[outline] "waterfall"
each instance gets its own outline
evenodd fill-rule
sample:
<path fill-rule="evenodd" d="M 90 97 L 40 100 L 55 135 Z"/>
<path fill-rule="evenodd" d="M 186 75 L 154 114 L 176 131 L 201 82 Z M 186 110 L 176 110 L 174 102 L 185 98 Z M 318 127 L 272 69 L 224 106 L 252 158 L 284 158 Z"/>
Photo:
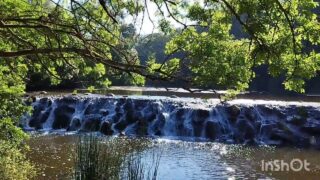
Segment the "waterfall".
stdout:
<path fill-rule="evenodd" d="M 248 144 L 255 144 L 285 146 L 312 147 L 320 148 L 320 108 L 319 104 L 305 103 L 291 103 L 259 101 L 249 101 L 251 102 L 237 100 L 224 104 L 219 103 L 216 101 L 206 101 L 198 99 L 186 98 L 182 98 L 134 97 L 79 96 L 67 96 L 63 97 L 47 97 L 39 98 L 32 104 L 33 108 L 33 114 L 29 117 L 27 116 L 22 119 L 22 124 L 26 130 L 60 130 L 85 132 L 94 131 L 99 131 L 103 134 L 108 135 L 120 135 L 124 134 L 138 136 L 159 136 L 183 138 L 195 138 L 220 142 Z"/>

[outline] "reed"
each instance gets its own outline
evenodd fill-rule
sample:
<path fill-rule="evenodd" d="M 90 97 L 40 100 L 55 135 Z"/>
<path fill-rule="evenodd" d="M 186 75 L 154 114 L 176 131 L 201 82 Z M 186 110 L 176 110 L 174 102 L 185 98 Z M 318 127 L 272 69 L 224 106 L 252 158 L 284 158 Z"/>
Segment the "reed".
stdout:
<path fill-rule="evenodd" d="M 156 180 L 157 178 L 161 154 L 154 151 L 152 152 L 152 156 L 148 159 L 142 159 L 145 157 L 148 146 L 144 141 L 132 140 L 117 138 L 104 138 L 92 135 L 83 135 L 79 137 L 76 148 L 74 171 L 74 179 L 79 180 L 90 180 L 94 179 L 101 180 L 115 180 L 119 179 L 136 180 Z"/>

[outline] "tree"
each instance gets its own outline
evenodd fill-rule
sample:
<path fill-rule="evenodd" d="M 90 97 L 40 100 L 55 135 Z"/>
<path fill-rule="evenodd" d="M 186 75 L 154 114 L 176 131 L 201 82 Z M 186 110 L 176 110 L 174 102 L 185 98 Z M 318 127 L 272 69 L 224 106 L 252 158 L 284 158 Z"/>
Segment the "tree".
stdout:
<path fill-rule="evenodd" d="M 52 81 L 58 83 L 60 78 L 78 76 L 86 66 L 94 67 L 96 63 L 101 63 L 108 69 L 112 69 L 130 74 L 134 73 L 153 80 L 172 81 L 176 79 L 183 81 L 188 86 L 219 87 L 243 90 L 247 88 L 254 75 L 253 68 L 264 64 L 268 65 L 269 73 L 274 76 L 286 75 L 285 88 L 299 92 L 304 92 L 304 80 L 314 77 L 319 69 L 319 53 L 313 50 L 305 51 L 305 41 L 316 46 L 319 42 L 319 22 L 316 15 L 312 11 L 318 4 L 311 0 L 296 0 L 290 1 L 268 0 L 210 0 L 196 1 L 192 3 L 184 0 L 174 1 L 168 0 L 140 1 L 126 0 L 120 1 L 108 0 L 90 0 L 84 1 L 76 0 L 52 1 L 38 0 L 28 1 L 24 0 L 14 1 L 5 0 L 1 2 L 0 40 L 1 46 L 0 57 L 10 63 L 14 57 L 26 64 L 29 69 L 38 70 L 39 68 L 50 74 Z M 152 61 L 146 65 L 140 65 L 137 55 L 124 47 L 127 42 L 127 35 L 121 32 L 121 28 L 128 17 L 132 17 L 135 26 L 141 14 L 145 15 L 140 24 L 147 18 L 152 20 L 149 7 L 151 4 L 155 4 L 158 12 L 157 20 L 160 30 L 175 37 L 166 46 L 166 53 L 169 57 L 160 64 Z M 238 21 L 247 35 L 241 39 L 237 39 L 229 32 L 234 20 Z M 181 73 L 182 64 L 192 72 L 188 77 Z M 183 52 L 185 54 L 185 58 L 170 58 L 170 55 Z M 171 23 L 179 24 L 182 29 L 178 30 Z M 113 58 L 115 53 L 122 58 Z"/>

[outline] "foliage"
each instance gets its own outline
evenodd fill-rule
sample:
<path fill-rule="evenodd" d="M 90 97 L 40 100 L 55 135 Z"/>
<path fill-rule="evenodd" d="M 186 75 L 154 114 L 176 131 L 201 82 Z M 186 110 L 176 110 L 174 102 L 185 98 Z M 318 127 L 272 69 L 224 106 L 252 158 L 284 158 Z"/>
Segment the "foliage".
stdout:
<path fill-rule="evenodd" d="M 21 0 L 16 1 L 4 0 L 0 2 L 1 14 L 0 49 L 0 56 L 9 61 L 16 57 L 25 62 L 30 72 L 40 72 L 47 75 L 53 84 L 57 84 L 66 79 L 74 81 L 79 81 L 86 86 L 109 86 L 109 78 L 119 82 L 127 80 L 132 84 L 143 84 L 146 78 L 153 80 L 170 81 L 177 80 L 185 82 L 186 86 L 191 87 L 195 86 L 233 89 L 239 91 L 245 90 L 255 75 L 252 69 L 267 64 L 271 76 L 285 75 L 284 88 L 298 92 L 304 92 L 305 81 L 316 76 L 320 68 L 319 53 L 313 48 L 319 44 L 319 34 L 320 26 L 316 15 L 313 10 L 319 5 L 312 0 L 263 0 L 259 1 L 253 0 L 236 1 L 232 0 L 205 0 L 190 2 L 186 0 L 172 1 L 167 0 L 147 1 L 103 1 L 91 0 L 87 1 L 67 0 L 57 2 L 42 0 L 35 0 L 31 1 Z M 156 5 L 157 11 L 154 24 L 163 33 L 173 38 L 167 43 L 165 52 L 168 56 L 161 60 L 151 61 L 146 64 L 140 63 L 135 44 L 137 39 L 136 29 L 139 25 L 139 17 L 142 13 L 150 19 L 154 19 L 147 8 L 150 3 Z M 236 37 L 230 33 L 235 22 L 241 25 L 240 30 L 244 33 L 242 37 Z M 182 68 L 186 68 L 190 73 L 185 75 Z M 185 55 L 175 60 L 176 54 Z M 181 29 L 177 29 L 173 22 L 180 25 Z M 132 19 L 132 24 L 127 24 L 128 19 Z M 142 17 L 140 24 L 144 22 Z"/>
<path fill-rule="evenodd" d="M 31 178 L 35 176 L 35 170 L 33 165 L 26 159 L 25 155 L 10 142 L 0 140 L 0 173 L 1 179 L 10 180 L 26 180 Z"/>
<path fill-rule="evenodd" d="M 311 0 L 299 0 L 289 1 L 267 0 L 260 1 L 252 0 L 239 1 L 227 0 L 216 1 L 208 0 L 201 2 L 190 3 L 186 6 L 173 3 L 163 0 L 162 2 L 173 9 L 178 14 L 172 13 L 171 17 L 178 23 L 185 27 L 180 32 L 175 31 L 175 37 L 167 44 L 166 53 L 171 54 L 182 52 L 186 53 L 185 59 L 192 60 L 189 64 L 190 69 L 193 73 L 191 76 L 193 84 L 200 85 L 229 88 L 237 90 L 245 90 L 254 76 L 253 68 L 266 64 L 269 68 L 269 73 L 273 76 L 285 75 L 286 79 L 284 85 L 286 89 L 298 92 L 304 92 L 304 85 L 306 80 L 316 76 L 320 66 L 320 55 L 312 47 L 318 46 L 320 41 L 319 34 L 320 25 L 316 15 L 313 10 L 319 4 Z M 230 34 L 233 22 L 239 23 L 243 31 L 246 35 L 240 39 Z M 192 23 L 183 24 L 187 19 Z M 189 11 L 184 16 L 183 9 Z M 169 24 L 167 27 L 161 27 L 161 29 L 170 28 Z"/>
<path fill-rule="evenodd" d="M 35 174 L 35 169 L 25 157 L 24 152 L 28 148 L 23 144 L 25 139 L 26 140 L 28 136 L 18 127 L 18 123 L 22 115 L 30 110 L 30 108 L 24 105 L 24 103 L 21 97 L 24 92 L 24 85 L 23 78 L 27 71 L 26 66 L 16 61 L 5 65 L 0 63 L 0 177 L 3 179 L 13 180 L 18 179 L 20 180 L 32 178 Z M 11 66 L 18 67 L 15 69 L 10 69 Z"/>

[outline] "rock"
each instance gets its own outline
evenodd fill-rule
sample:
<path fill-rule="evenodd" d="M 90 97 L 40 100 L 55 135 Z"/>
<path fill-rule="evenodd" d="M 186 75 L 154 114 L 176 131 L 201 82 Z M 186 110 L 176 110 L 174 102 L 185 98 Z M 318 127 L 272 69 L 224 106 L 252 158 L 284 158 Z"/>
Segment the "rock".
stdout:
<path fill-rule="evenodd" d="M 300 126 L 306 123 L 306 119 L 301 117 L 302 116 L 296 115 L 294 116 L 292 116 L 287 119 L 287 122 L 294 125 L 299 126 Z"/>
<path fill-rule="evenodd" d="M 100 125 L 102 116 L 100 115 L 86 115 L 83 120 L 84 122 L 83 126 L 83 130 L 90 131 L 98 131 L 100 129 Z"/>
<path fill-rule="evenodd" d="M 212 121 L 207 121 L 205 127 L 205 133 L 206 137 L 212 140 L 214 140 L 218 137 L 221 132 L 220 125 L 218 122 Z"/>
<path fill-rule="evenodd" d="M 154 135 L 157 136 L 161 136 L 162 134 L 161 130 L 156 130 L 158 131 L 155 131 Z"/>
<path fill-rule="evenodd" d="M 305 138 L 293 132 L 289 131 L 280 130 L 276 130 L 272 132 L 270 139 L 275 140 L 281 140 L 282 144 L 280 145 L 293 146 L 299 147 L 303 147 L 305 148 L 310 146 L 310 142 L 309 138 Z"/>
<path fill-rule="evenodd" d="M 133 111 L 133 104 L 131 100 L 128 100 L 123 106 L 123 110 L 126 112 L 131 111 Z"/>
<path fill-rule="evenodd" d="M 128 123 L 126 120 L 122 120 L 120 121 L 114 125 L 114 129 L 115 127 L 118 131 L 122 131 L 127 127 Z"/>
<path fill-rule="evenodd" d="M 43 95 L 48 93 L 45 91 L 41 91 L 40 90 L 39 94 Z"/>
<path fill-rule="evenodd" d="M 126 133 L 123 131 L 122 130 L 119 134 L 120 138 L 122 136 L 126 136 Z"/>
<path fill-rule="evenodd" d="M 139 120 L 137 123 L 136 134 L 140 136 L 144 136 L 148 134 L 148 122 L 144 120 Z"/>
<path fill-rule="evenodd" d="M 194 110 L 192 113 L 192 122 L 197 124 L 201 124 L 208 118 L 210 114 L 208 110 L 198 109 L 199 110 Z"/>
<path fill-rule="evenodd" d="M 238 116 L 239 116 L 241 110 L 240 107 L 236 106 L 237 105 L 234 105 L 227 107 L 227 112 L 229 116 L 229 119 L 233 122 L 235 122 L 236 121 Z"/>
<path fill-rule="evenodd" d="M 248 120 L 252 121 L 256 121 L 257 117 L 257 114 L 256 116 L 255 112 L 253 108 L 245 108 L 244 115 Z"/>
<path fill-rule="evenodd" d="M 100 130 L 100 132 L 104 134 L 105 135 L 112 135 L 113 133 L 112 126 L 111 128 L 112 124 L 108 121 L 104 121 L 101 125 Z"/>
<path fill-rule="evenodd" d="M 65 129 L 69 127 L 72 115 L 75 111 L 75 109 L 74 108 L 67 105 L 62 105 L 58 107 L 54 110 L 54 112 L 55 118 L 52 127 L 54 129 Z"/>
<path fill-rule="evenodd" d="M 120 119 L 122 115 L 121 113 L 116 113 L 112 118 L 112 122 L 115 123 L 117 123 Z"/>
<path fill-rule="evenodd" d="M 35 107 L 34 110 L 33 115 L 30 120 L 29 122 L 29 126 L 32 127 L 34 127 L 36 129 L 42 129 L 42 124 L 45 123 L 49 116 L 51 111 L 51 108 L 50 108 L 46 110 L 42 110 L 44 109 L 40 107 Z"/>
<path fill-rule="evenodd" d="M 31 96 L 30 98 L 32 103 L 36 102 L 37 100 L 36 96 Z"/>
<path fill-rule="evenodd" d="M 180 120 L 178 121 L 182 120 L 185 113 L 185 109 L 180 108 L 180 109 L 177 110 L 175 115 L 177 120 Z"/>
<path fill-rule="evenodd" d="M 116 106 L 114 110 L 116 113 L 120 112 L 121 108 L 118 106 Z"/>
<path fill-rule="evenodd" d="M 128 123 L 129 124 L 135 123 L 135 122 L 139 120 L 141 116 L 140 113 L 140 112 L 127 111 L 125 115 L 125 119 Z"/>
<path fill-rule="evenodd" d="M 152 127 L 153 132 L 155 132 L 155 135 L 160 135 L 163 128 L 165 124 L 165 118 L 163 114 L 158 114 L 158 115 L 155 122 L 154 123 Z"/>
<path fill-rule="evenodd" d="M 302 119 L 307 119 L 309 116 L 308 109 L 307 111 L 306 107 L 301 106 L 303 107 L 298 107 L 297 110 L 297 115 Z"/>
<path fill-rule="evenodd" d="M 150 112 L 146 112 L 143 116 L 143 120 L 144 119 L 149 122 L 150 122 L 154 121 L 157 117 L 157 115 L 151 111 L 148 111 Z"/>
<path fill-rule="evenodd" d="M 71 120 L 71 123 L 67 130 L 68 131 L 74 131 L 78 130 L 81 126 L 81 122 L 79 118 L 75 118 Z"/>
<path fill-rule="evenodd" d="M 64 96 L 63 98 L 55 100 L 58 101 L 56 102 L 63 104 L 74 105 L 79 99 L 77 97 L 71 96 L 67 95 L 69 96 Z"/>
<path fill-rule="evenodd" d="M 277 125 L 275 124 L 263 124 L 262 126 L 261 124 L 260 130 L 259 139 L 266 140 L 264 139 L 269 139 L 270 136 L 272 132 L 273 131 L 277 129 Z"/>
<path fill-rule="evenodd" d="M 106 116 L 109 115 L 109 111 L 106 109 L 100 109 L 99 112 L 99 114 L 104 115 L 102 116 Z"/>
<path fill-rule="evenodd" d="M 318 135 L 319 137 L 320 133 L 320 122 L 311 121 L 309 122 L 308 122 L 301 127 L 302 130 L 307 133 L 311 135 L 317 136 Z"/>
<path fill-rule="evenodd" d="M 239 139 L 240 141 L 243 140 L 253 140 L 255 137 L 255 130 L 253 126 L 250 122 L 244 119 L 240 119 L 242 120 L 237 121 L 236 126 L 237 130 L 236 135 L 237 133 L 236 138 Z"/>
<path fill-rule="evenodd" d="M 114 97 L 116 96 L 112 93 L 107 93 L 106 96 L 110 97 Z"/>

